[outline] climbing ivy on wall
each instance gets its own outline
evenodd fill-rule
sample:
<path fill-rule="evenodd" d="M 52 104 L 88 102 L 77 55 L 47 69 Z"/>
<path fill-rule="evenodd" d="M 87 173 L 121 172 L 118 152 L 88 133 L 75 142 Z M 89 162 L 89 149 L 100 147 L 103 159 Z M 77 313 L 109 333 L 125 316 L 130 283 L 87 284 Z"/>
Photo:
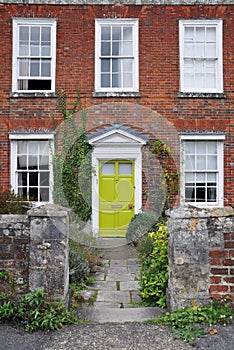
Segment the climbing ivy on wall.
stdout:
<path fill-rule="evenodd" d="M 82 109 L 79 90 L 78 92 L 71 111 L 67 110 L 67 98 L 65 90 L 61 90 L 57 91 L 59 99 L 58 102 L 59 110 L 63 117 L 63 121 L 57 130 L 56 134 L 54 158 L 53 167 L 54 165 L 54 190 L 53 194 L 54 202 L 59 205 L 66 206 L 72 209 L 73 214 L 79 222 L 86 222 L 91 216 L 91 178 L 92 174 L 91 155 L 91 147 L 88 142 L 86 137 L 85 122 L 85 111 Z M 79 111 L 81 113 L 82 119 L 81 125 L 77 125 L 74 119 L 74 115 Z"/>

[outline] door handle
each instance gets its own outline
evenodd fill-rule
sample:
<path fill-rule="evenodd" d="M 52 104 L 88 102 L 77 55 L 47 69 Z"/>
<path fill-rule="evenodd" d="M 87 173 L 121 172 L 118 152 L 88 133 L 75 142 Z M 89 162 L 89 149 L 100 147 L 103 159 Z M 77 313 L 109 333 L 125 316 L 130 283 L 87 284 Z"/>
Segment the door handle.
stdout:
<path fill-rule="evenodd" d="M 133 209 L 134 207 L 134 205 L 132 204 L 128 204 L 128 209 Z"/>

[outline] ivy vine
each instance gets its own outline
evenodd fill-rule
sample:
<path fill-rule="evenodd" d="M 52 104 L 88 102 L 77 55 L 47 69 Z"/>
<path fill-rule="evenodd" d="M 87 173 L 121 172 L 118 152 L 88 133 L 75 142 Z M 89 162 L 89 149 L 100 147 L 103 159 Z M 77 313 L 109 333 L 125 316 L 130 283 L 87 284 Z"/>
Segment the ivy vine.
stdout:
<path fill-rule="evenodd" d="M 58 103 L 59 110 L 63 117 L 63 122 L 58 129 L 56 134 L 54 160 L 54 191 L 53 193 L 54 203 L 71 208 L 74 215 L 79 222 L 85 222 L 89 220 L 91 216 L 91 178 L 92 174 L 91 153 L 92 148 L 89 144 L 86 137 L 85 122 L 85 112 L 81 104 L 80 91 L 78 90 L 77 95 L 70 112 L 67 107 L 67 98 L 65 90 L 59 90 L 57 93 L 59 98 Z M 82 120 L 81 125 L 78 126 L 75 121 L 74 116 L 76 112 L 81 112 Z"/>

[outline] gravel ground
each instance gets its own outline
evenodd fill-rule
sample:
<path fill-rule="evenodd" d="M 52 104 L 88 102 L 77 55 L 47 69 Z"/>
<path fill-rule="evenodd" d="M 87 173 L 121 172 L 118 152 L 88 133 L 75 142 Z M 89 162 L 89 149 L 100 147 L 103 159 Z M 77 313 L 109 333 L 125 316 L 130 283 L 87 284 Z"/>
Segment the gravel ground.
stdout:
<path fill-rule="evenodd" d="M 81 324 L 68 326 L 62 332 L 50 332 L 46 333 L 40 332 L 36 332 L 32 334 L 27 333 L 22 329 L 15 328 L 6 324 L 0 324 L 0 350 L 92 350 L 171 350 L 234 350 L 234 325 L 225 327 L 217 327 L 218 334 L 201 338 L 196 342 L 196 346 L 192 347 L 183 341 L 174 339 L 169 327 L 146 324 Z"/>

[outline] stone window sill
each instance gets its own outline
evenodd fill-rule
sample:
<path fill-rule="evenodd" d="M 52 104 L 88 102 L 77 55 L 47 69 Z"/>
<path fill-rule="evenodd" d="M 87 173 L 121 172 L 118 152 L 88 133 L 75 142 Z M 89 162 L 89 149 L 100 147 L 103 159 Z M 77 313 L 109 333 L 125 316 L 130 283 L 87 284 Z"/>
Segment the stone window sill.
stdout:
<path fill-rule="evenodd" d="M 15 98 L 53 98 L 58 97 L 56 93 L 54 92 L 34 92 L 36 93 L 30 92 L 29 93 L 23 92 L 12 92 L 10 95 L 10 97 Z"/>
<path fill-rule="evenodd" d="M 222 93 L 198 93 L 190 92 L 192 93 L 186 92 L 181 92 L 176 95 L 180 98 L 209 98 L 222 99 L 226 98 L 226 94 Z"/>
<path fill-rule="evenodd" d="M 121 97 L 131 98 L 135 98 L 140 97 L 140 93 L 138 92 L 93 92 L 93 97 L 99 97 L 116 98 Z"/>

